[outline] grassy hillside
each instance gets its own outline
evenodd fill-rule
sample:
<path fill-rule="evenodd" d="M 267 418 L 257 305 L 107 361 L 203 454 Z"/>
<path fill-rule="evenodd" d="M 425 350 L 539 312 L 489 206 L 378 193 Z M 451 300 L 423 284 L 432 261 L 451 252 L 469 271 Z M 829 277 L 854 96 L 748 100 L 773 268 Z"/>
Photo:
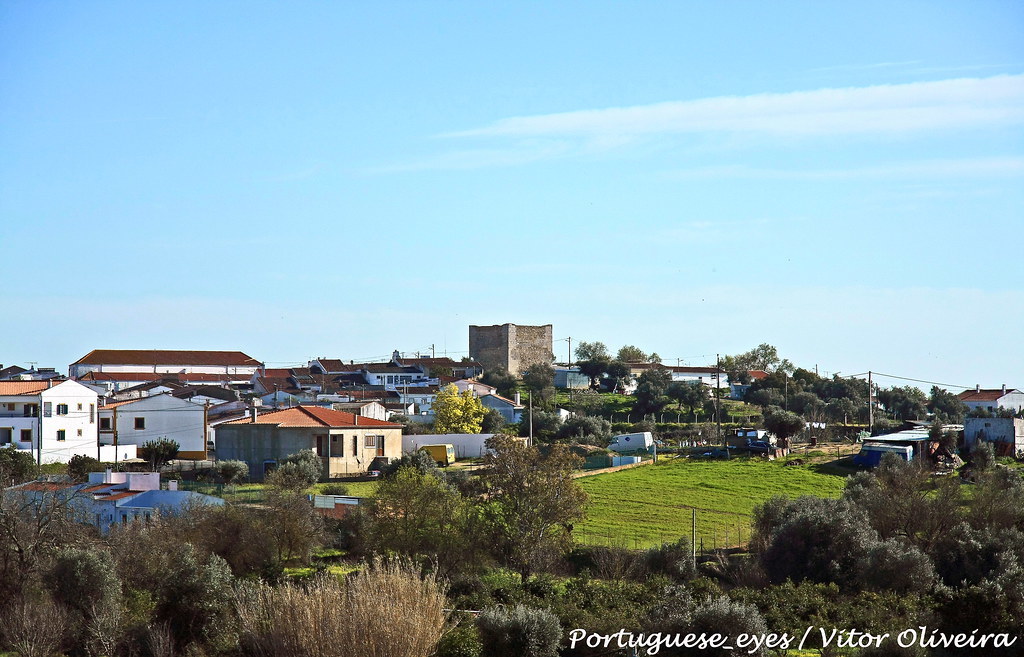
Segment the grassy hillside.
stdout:
<path fill-rule="evenodd" d="M 646 547 L 690 536 L 692 507 L 697 509 L 697 537 L 704 540 L 704 547 L 744 544 L 749 536 L 750 517 L 754 506 L 775 495 L 836 497 L 842 492 L 844 477 L 819 472 L 815 466 L 784 466 L 779 463 L 753 459 L 734 459 L 730 461 L 697 461 L 674 459 L 652 465 L 581 479 L 580 483 L 591 497 L 586 520 L 576 525 L 576 538 L 585 543 Z"/>

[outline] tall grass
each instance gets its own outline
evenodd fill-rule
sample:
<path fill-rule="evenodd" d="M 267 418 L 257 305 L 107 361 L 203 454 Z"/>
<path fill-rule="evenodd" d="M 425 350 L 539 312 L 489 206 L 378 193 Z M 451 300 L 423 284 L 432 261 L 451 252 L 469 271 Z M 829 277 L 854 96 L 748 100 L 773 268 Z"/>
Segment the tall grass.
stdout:
<path fill-rule="evenodd" d="M 290 584 L 272 588 L 263 582 L 239 584 L 236 602 L 243 652 L 260 657 L 426 657 L 433 652 L 445 629 L 445 598 L 442 585 L 432 576 L 420 577 L 418 570 L 409 562 L 378 560 L 371 563 L 357 576 L 344 583 L 334 576 L 321 575 L 302 585 Z"/>

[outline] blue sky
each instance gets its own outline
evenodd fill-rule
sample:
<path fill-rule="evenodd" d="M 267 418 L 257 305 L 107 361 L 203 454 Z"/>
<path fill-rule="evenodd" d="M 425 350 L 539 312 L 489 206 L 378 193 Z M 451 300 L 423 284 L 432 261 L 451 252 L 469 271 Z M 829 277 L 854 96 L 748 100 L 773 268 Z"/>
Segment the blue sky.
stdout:
<path fill-rule="evenodd" d="M 1022 231 L 1024 224 L 1024 6 L 1020 2 L 526 3 L 415 2 L 259 3 L 8 2 L 0 5 L 0 210 L 4 244 L 0 282 L 7 319 L 0 331 L 0 362 L 64 367 L 93 348 L 239 349 L 271 364 L 299 363 L 316 356 L 382 358 L 394 349 L 465 353 L 468 324 L 553 323 L 555 337 L 634 345 L 695 365 L 769 341 L 796 364 L 849 373 L 872 370 L 961 385 L 1024 385 Z"/>

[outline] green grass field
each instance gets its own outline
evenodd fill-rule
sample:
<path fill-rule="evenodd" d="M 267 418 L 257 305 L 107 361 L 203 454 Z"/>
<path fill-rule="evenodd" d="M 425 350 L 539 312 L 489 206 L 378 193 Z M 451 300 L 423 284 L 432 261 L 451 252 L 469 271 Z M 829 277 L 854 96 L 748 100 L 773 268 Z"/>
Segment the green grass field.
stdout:
<path fill-rule="evenodd" d="M 784 466 L 779 463 L 753 459 L 736 459 L 729 461 L 696 461 L 676 458 L 653 465 L 579 479 L 590 498 L 586 519 L 575 526 L 576 539 L 584 543 L 643 548 L 690 536 L 693 507 L 697 509 L 697 538 L 704 541 L 705 548 L 744 544 L 749 537 L 751 513 L 755 506 L 775 495 L 838 497 L 844 485 L 844 477 L 821 473 L 816 466 Z"/>

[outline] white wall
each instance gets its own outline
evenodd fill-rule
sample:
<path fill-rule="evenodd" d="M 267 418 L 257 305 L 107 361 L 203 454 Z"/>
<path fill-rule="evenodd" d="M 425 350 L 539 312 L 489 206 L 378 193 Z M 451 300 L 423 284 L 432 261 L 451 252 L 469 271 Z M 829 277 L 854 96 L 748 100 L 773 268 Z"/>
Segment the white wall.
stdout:
<path fill-rule="evenodd" d="M 144 443 L 166 437 L 177 442 L 181 452 L 204 452 L 206 443 L 203 405 L 174 397 L 168 393 L 144 398 L 114 407 L 101 409 L 102 416 L 113 418 L 116 410 L 116 427 L 118 444 L 142 446 Z M 136 429 L 135 418 L 144 418 L 144 429 Z M 113 441 L 113 434 L 104 432 L 104 442 Z"/>
<path fill-rule="evenodd" d="M 402 435 L 402 453 L 405 454 L 414 452 L 424 445 L 445 444 L 452 444 L 455 448 L 456 458 L 480 458 L 490 451 L 483 444 L 495 434 L 425 434 L 423 435 Z"/>
<path fill-rule="evenodd" d="M 57 462 L 66 462 L 73 456 L 78 454 L 96 457 L 98 452 L 98 397 L 95 391 L 88 387 L 73 381 L 64 381 L 40 392 L 40 428 L 42 435 L 42 453 L 36 457 L 44 463 Z M 62 405 L 67 407 L 67 414 L 58 413 Z M 38 449 L 38 437 L 34 437 L 33 448 Z M 64 440 L 58 440 L 59 431 L 64 431 Z M 47 404 L 50 410 L 47 418 Z"/>

